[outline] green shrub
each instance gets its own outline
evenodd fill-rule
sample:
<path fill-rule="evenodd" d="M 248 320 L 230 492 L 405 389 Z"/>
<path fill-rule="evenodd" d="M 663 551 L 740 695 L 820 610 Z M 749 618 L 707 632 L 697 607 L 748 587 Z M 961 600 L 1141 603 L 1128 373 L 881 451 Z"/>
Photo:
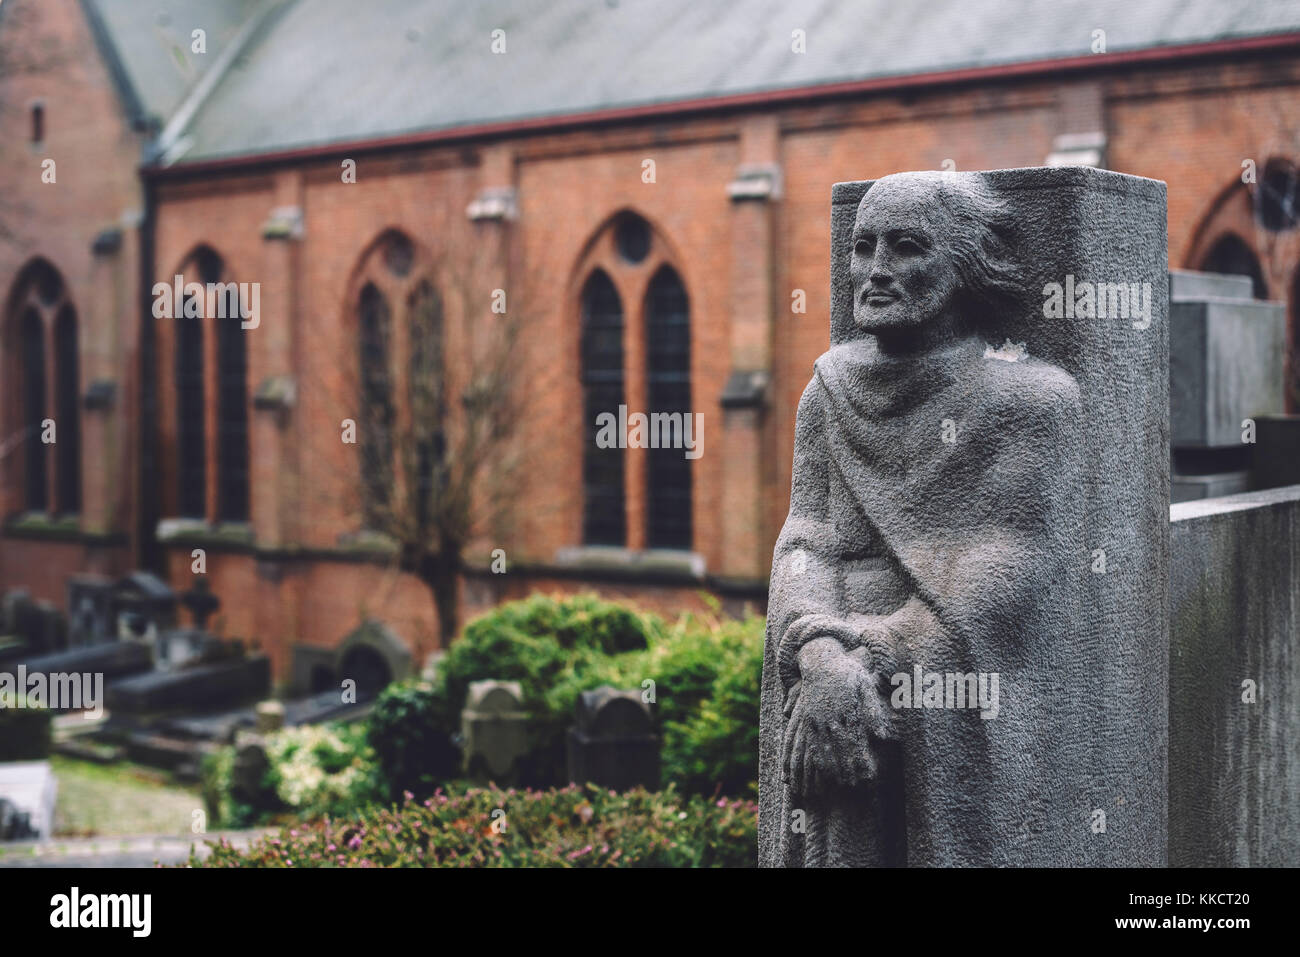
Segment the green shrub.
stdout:
<path fill-rule="evenodd" d="M 745 794 L 757 777 L 757 732 L 763 632 L 763 618 L 719 622 L 710 616 L 684 615 L 671 628 L 655 615 L 637 613 L 589 595 L 560 598 L 537 596 L 502 606 L 472 622 L 442 660 L 436 681 L 394 684 L 381 695 L 371 719 L 369 739 L 392 799 L 408 790 L 422 797 L 458 774 L 458 754 L 447 744 L 457 733 L 470 682 L 487 679 L 519 680 L 530 721 L 531 751 L 522 768 L 522 780 L 535 788 L 566 783 L 565 740 L 581 692 L 607 684 L 620 689 L 653 690 L 655 719 L 663 739 L 663 779 L 689 794 Z"/>
<path fill-rule="evenodd" d="M 52 736 L 52 716 L 46 708 L 27 706 L 25 697 L 17 692 L 0 692 L 0 761 L 27 761 L 44 760 L 50 756 Z"/>
<path fill-rule="evenodd" d="M 419 680 L 393 683 L 379 696 L 369 718 L 368 742 L 375 754 L 388 796 L 394 799 L 406 790 L 421 795 L 430 794 L 438 784 L 454 778 L 459 773 L 460 753 L 453 741 L 457 719 L 447 701 L 445 683 Z"/>
<path fill-rule="evenodd" d="M 455 774 L 460 755 L 446 743 L 460 732 L 460 717 L 472 682 L 487 679 L 520 681 L 525 707 L 534 719 L 530 729 L 534 747 L 524 763 L 523 779 L 536 786 L 557 785 L 564 780 L 564 735 L 572 720 L 574 695 L 565 703 L 554 699 L 553 689 L 576 681 L 585 689 L 602 683 L 586 678 L 614 658 L 651 646 L 665 630 L 661 619 L 586 595 L 559 598 L 539 595 L 502 605 L 470 623 L 442 660 L 434 683 L 408 682 L 392 685 L 381 694 L 372 716 L 370 741 L 393 799 L 407 789 L 423 796 Z"/>
<path fill-rule="evenodd" d="M 639 789 L 622 794 L 576 785 L 549 791 L 474 789 L 453 797 L 437 792 L 423 803 L 408 797 L 401 806 L 371 809 L 344 819 L 326 818 L 282 830 L 278 836 L 261 839 L 243 853 L 224 842 L 209 845 L 213 851 L 205 862 L 192 852 L 190 866 L 228 867 L 753 867 L 757 859 L 757 806 L 751 801 L 684 798 L 672 791 L 650 792 Z"/>

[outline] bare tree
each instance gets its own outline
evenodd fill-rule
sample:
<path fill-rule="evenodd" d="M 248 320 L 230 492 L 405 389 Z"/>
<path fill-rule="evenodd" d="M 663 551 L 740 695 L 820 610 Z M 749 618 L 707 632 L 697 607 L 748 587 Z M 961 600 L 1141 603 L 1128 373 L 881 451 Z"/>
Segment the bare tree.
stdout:
<path fill-rule="evenodd" d="M 357 469 L 354 487 L 364 539 L 393 554 L 393 570 L 414 576 L 429 590 L 443 646 L 457 634 L 461 618 L 459 583 L 466 568 L 466 550 L 473 542 L 502 534 L 513 518 L 511 488 L 525 447 L 515 426 L 518 343 L 527 317 L 507 301 L 505 289 L 493 288 L 488 263 L 494 262 L 494 240 L 431 254 L 414 255 L 410 279 L 400 284 L 404 294 L 395 298 L 366 285 L 358 302 L 343 304 L 356 323 L 357 355 L 346 360 L 349 372 L 338 380 L 347 394 L 335 397 L 338 408 L 355 410 Z"/>

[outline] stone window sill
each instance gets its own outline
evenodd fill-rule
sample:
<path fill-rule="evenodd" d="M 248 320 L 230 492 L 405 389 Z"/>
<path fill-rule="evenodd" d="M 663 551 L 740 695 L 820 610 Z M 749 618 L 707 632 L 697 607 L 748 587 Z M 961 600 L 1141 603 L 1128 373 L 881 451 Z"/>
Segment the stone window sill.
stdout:
<path fill-rule="evenodd" d="M 167 543 L 181 542 L 201 544 L 228 545 L 251 545 L 254 541 L 254 532 L 251 524 L 246 522 L 228 522 L 212 525 L 201 519 L 180 518 L 162 519 L 157 525 L 156 534 L 159 541 Z"/>
<path fill-rule="evenodd" d="M 612 570 L 650 575 L 682 576 L 702 580 L 707 572 L 703 556 L 694 552 L 682 550 L 656 549 L 636 550 L 612 546 L 579 546 L 559 549 L 555 557 L 556 564 L 563 567 L 596 571 Z"/>
<path fill-rule="evenodd" d="M 39 539 L 62 540 L 79 537 L 81 530 L 81 518 L 79 514 L 61 515 L 57 516 L 42 512 L 25 512 L 11 518 L 5 524 L 5 531 L 21 537 Z"/>
<path fill-rule="evenodd" d="M 394 556 L 398 554 L 400 547 L 398 542 L 391 536 L 385 533 L 366 529 L 342 534 L 337 539 L 339 548 L 345 552 L 363 555 L 371 555 Z"/>

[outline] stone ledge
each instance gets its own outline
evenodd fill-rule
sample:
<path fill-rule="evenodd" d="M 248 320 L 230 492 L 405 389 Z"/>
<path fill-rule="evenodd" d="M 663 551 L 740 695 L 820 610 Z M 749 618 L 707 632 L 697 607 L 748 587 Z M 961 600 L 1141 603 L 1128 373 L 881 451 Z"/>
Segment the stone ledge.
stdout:
<path fill-rule="evenodd" d="M 80 527 L 81 515 L 53 517 L 43 513 L 26 513 L 7 520 L 0 531 L 0 536 L 7 539 L 41 541 L 103 547 L 125 546 L 128 542 L 126 534 L 121 532 L 86 531 Z"/>
<path fill-rule="evenodd" d="M 1170 506 L 1170 523 L 1184 522 L 1246 510 L 1266 508 L 1300 503 L 1300 484 L 1278 488 L 1178 503 Z"/>
<path fill-rule="evenodd" d="M 693 552 L 659 549 L 635 550 L 611 546 L 581 546 L 558 549 L 554 560 L 559 567 L 596 571 L 614 570 L 654 576 L 663 575 L 703 580 L 705 576 L 705 563 L 702 555 Z"/>
<path fill-rule="evenodd" d="M 159 542 L 166 544 L 183 544 L 229 546 L 251 546 L 254 542 L 254 531 L 251 524 L 246 522 L 232 523 L 228 522 L 212 525 L 201 519 L 172 518 L 159 520 L 155 533 Z"/>

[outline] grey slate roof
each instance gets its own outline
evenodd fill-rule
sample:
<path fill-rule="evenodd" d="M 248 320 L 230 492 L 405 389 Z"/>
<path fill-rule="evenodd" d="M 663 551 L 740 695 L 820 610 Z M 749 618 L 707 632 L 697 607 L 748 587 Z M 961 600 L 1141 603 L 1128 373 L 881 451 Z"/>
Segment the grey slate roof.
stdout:
<path fill-rule="evenodd" d="M 193 139 L 179 163 L 455 127 L 846 81 L 1088 55 L 1094 29 L 1105 29 L 1108 53 L 1300 30 L 1300 0 L 676 0 L 282 0 L 285 7 L 257 32 L 200 108 L 185 132 Z M 101 7 L 143 98 L 162 115 L 176 106 L 180 86 L 169 46 L 194 23 L 210 22 L 208 63 L 215 59 L 214 39 L 225 38 L 252 9 L 277 0 L 165 0 L 172 22 L 165 30 L 153 22 L 160 5 L 132 0 L 87 0 Z M 494 29 L 504 29 L 507 53 L 494 55 L 490 46 Z M 806 30 L 807 53 L 791 52 L 791 32 Z"/>
<path fill-rule="evenodd" d="M 164 123 L 207 66 L 217 57 L 243 21 L 263 0 L 84 0 L 86 6 L 91 7 L 108 35 L 135 95 L 148 115 Z M 192 31 L 197 28 L 205 29 L 206 54 L 192 53 Z"/>

